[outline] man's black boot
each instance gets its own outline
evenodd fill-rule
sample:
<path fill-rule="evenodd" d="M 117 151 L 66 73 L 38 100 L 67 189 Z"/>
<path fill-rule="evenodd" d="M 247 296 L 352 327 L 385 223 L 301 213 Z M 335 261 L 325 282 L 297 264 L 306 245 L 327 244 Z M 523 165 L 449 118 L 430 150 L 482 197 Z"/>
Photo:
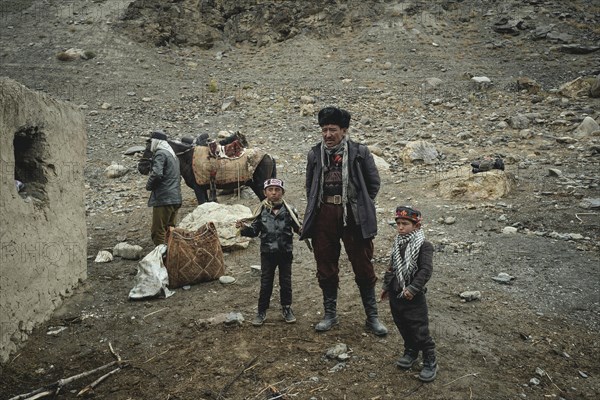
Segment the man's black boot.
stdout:
<path fill-rule="evenodd" d="M 419 379 L 424 382 L 429 382 L 433 381 L 436 377 L 437 371 L 437 365 L 435 353 L 434 349 L 423 350 L 423 368 L 419 375 Z"/>
<path fill-rule="evenodd" d="M 337 287 L 322 288 L 323 294 L 324 314 L 324 318 L 320 322 L 315 325 L 315 331 L 321 332 L 330 330 L 333 326 L 338 324 L 337 311 Z"/>
<path fill-rule="evenodd" d="M 384 336 L 388 334 L 388 330 L 378 319 L 378 313 L 374 287 L 371 288 L 359 287 L 360 292 L 363 304 L 367 318 L 366 321 L 366 329 L 372 332 L 378 336 Z"/>

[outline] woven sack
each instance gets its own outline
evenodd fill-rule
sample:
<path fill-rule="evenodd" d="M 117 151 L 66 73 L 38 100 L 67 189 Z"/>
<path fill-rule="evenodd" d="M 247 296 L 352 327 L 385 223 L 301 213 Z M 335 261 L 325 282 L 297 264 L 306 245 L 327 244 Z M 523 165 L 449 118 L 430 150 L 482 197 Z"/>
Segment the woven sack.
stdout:
<path fill-rule="evenodd" d="M 168 287 L 172 289 L 201 282 L 213 281 L 225 274 L 225 268 L 223 254 L 217 232 L 213 222 L 202 225 L 197 231 L 190 231 L 180 228 L 170 228 L 167 234 L 167 257 L 166 264 L 169 280 Z"/>

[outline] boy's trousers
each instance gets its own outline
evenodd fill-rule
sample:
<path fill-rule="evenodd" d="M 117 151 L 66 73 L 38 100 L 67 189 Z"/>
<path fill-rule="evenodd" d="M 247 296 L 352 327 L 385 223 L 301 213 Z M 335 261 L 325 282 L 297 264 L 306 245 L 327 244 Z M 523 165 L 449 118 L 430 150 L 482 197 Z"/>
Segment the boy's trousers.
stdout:
<path fill-rule="evenodd" d="M 275 271 L 279 267 L 280 302 L 282 306 L 292 304 L 292 268 L 293 252 L 276 252 L 274 253 L 261 253 L 261 283 L 258 307 L 258 312 L 264 312 L 269 308 L 271 295 L 272 295 Z"/>
<path fill-rule="evenodd" d="M 420 293 L 413 297 L 410 301 L 404 298 L 397 299 L 398 293 L 392 289 L 389 293 L 389 299 L 390 307 L 393 319 L 404 340 L 404 348 L 408 350 L 424 351 L 435 349 L 435 344 L 430 334 L 429 330 L 428 311 L 425 294 Z"/>

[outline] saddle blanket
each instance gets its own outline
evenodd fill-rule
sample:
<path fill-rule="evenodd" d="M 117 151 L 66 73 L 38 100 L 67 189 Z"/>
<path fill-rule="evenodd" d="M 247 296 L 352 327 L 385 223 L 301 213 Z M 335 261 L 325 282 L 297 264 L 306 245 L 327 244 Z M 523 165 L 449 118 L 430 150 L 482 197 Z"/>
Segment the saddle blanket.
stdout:
<path fill-rule="evenodd" d="M 197 146 L 194 149 L 192 167 L 197 184 L 202 185 L 206 185 L 210 184 L 211 176 L 214 176 L 215 185 L 224 185 L 238 182 L 244 183 L 252 179 L 253 173 L 265 154 L 262 150 L 255 148 L 246 148 L 242 155 L 237 158 L 216 158 L 212 156 L 209 147 Z"/>

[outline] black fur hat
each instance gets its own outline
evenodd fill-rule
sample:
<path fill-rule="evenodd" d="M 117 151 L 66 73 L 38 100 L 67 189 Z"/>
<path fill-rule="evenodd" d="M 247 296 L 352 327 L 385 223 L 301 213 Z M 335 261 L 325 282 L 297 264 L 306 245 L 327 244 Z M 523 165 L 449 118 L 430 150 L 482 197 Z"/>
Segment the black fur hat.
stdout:
<path fill-rule="evenodd" d="M 320 110 L 318 114 L 318 122 L 321 127 L 325 125 L 331 124 L 340 126 L 340 128 L 348 128 L 350 124 L 351 116 L 349 112 L 345 110 L 334 107 L 327 107 Z"/>
<path fill-rule="evenodd" d="M 151 139 L 167 140 L 167 135 L 163 131 L 157 130 L 158 131 L 153 131 L 151 135 Z"/>

